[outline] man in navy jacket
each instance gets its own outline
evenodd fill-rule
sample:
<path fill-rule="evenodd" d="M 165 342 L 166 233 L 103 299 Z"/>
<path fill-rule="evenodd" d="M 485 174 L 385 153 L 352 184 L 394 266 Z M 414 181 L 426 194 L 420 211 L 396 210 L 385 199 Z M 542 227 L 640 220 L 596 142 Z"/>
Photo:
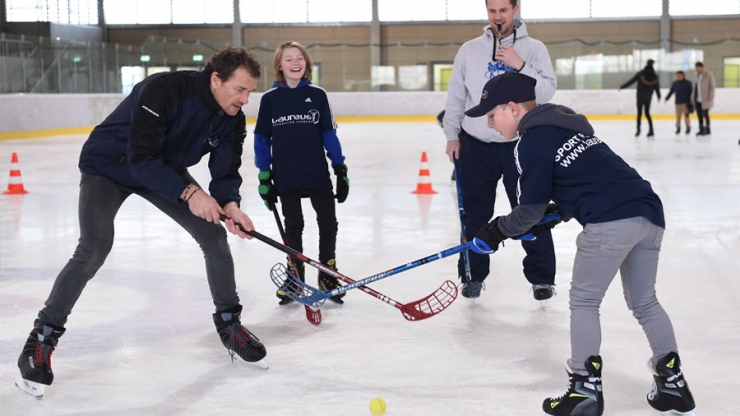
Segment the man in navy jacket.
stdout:
<path fill-rule="evenodd" d="M 236 223 L 248 231 L 254 230 L 251 220 L 240 208 L 240 187 L 242 180 L 239 174 L 245 130 L 245 117 L 241 109 L 256 86 L 260 75 L 260 65 L 251 52 L 241 48 L 224 47 L 208 62 L 202 72 L 188 71 L 155 74 L 141 81 L 113 112 L 93 130 L 82 149 L 79 164 L 81 175 L 79 202 L 80 239 L 73 256 L 58 275 L 44 308 L 40 311 L 18 362 L 21 375 L 16 384 L 25 391 L 38 397 L 53 380 L 50 357 L 65 329 L 67 318 L 87 283 L 103 264 L 113 245 L 115 216 L 123 203 L 132 193 L 142 197 L 171 218 L 195 238 L 204 253 L 207 278 L 216 312 L 213 317 L 219 336 L 232 355 L 266 369 L 266 348 L 240 322 L 241 307 L 236 290 L 233 261 L 221 220 L 224 215 L 227 230 L 243 238 L 250 238 Z M 207 191 L 189 174 L 187 168 L 196 164 L 207 154 L 211 178 Z"/>

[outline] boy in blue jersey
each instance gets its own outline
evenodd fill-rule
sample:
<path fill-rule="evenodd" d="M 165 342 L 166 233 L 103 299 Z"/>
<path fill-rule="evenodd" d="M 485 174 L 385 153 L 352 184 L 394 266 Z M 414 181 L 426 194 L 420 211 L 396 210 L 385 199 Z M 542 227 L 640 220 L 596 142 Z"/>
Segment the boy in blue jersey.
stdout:
<path fill-rule="evenodd" d="M 541 219 L 551 200 L 585 227 L 578 237 L 570 294 L 571 324 L 571 357 L 568 361 L 569 390 L 561 397 L 544 399 L 543 410 L 550 415 L 601 416 L 604 410 L 601 377 L 602 360 L 599 354 L 601 339 L 599 307 L 609 285 L 619 270 L 627 304 L 646 334 L 652 353 L 650 365 L 654 373 L 654 385 L 647 397 L 649 405 L 660 411 L 689 412 L 694 409 L 694 401 L 681 372 L 676 340 L 670 319 L 656 298 L 655 286 L 659 253 L 665 225 L 662 204 L 649 183 L 599 139 L 585 117 L 566 107 L 553 104 L 537 105 L 535 101 L 535 79 L 522 74 L 506 73 L 490 80 L 483 89 L 480 104 L 465 113 L 470 117 L 488 116 L 488 126 L 509 139 L 521 136 L 514 151 L 520 176 L 518 187 L 518 204 L 509 215 L 497 217 L 477 233 L 479 252 L 494 252 L 503 240 L 526 232 Z"/>
<path fill-rule="evenodd" d="M 312 84 L 312 62 L 304 46 L 297 42 L 286 42 L 278 47 L 274 56 L 275 81 L 272 88 L 262 96 L 257 118 L 254 137 L 255 162 L 259 170 L 259 192 L 269 210 L 280 196 L 285 221 L 285 231 L 288 245 L 303 253 L 302 235 L 304 222 L 300 199 L 307 195 L 316 213 L 319 230 L 319 261 L 336 270 L 335 250 L 338 227 L 334 198 L 341 204 L 346 200 L 349 190 L 349 181 L 340 143 L 336 134 L 337 126 L 325 90 Z M 337 279 L 321 271 L 318 277 L 320 288 L 326 292 L 340 286 Z M 333 191 L 327 164 L 327 156 L 331 161 L 333 170 L 336 175 L 336 197 Z M 276 294 L 282 306 L 293 301 L 279 288 Z M 304 265 L 296 261 L 297 277 L 304 281 Z M 341 304 L 344 292 L 329 299 Z"/>

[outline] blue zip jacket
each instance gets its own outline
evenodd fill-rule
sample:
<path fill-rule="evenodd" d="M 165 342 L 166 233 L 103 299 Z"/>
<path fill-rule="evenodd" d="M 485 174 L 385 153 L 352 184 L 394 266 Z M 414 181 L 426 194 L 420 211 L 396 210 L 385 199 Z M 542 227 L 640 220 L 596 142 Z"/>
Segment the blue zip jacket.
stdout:
<path fill-rule="evenodd" d="M 239 191 L 242 181 L 239 171 L 246 132 L 245 117 L 241 111 L 234 116 L 226 115 L 210 91 L 210 73 L 192 71 L 153 74 L 135 85 L 132 91 L 106 119 L 93 130 L 82 148 L 79 164 L 80 170 L 85 173 L 104 176 L 120 185 L 136 189 L 146 188 L 176 203 L 188 183 L 183 176 L 188 167 L 198 164 L 205 155 L 211 153 L 208 164 L 211 176 L 208 193 L 222 206 L 232 201 L 239 204 L 241 200 Z"/>

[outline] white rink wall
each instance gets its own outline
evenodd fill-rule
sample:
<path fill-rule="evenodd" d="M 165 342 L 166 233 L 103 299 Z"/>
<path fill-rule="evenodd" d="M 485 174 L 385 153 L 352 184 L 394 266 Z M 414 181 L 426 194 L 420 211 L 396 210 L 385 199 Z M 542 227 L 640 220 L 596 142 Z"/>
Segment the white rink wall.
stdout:
<path fill-rule="evenodd" d="M 0 132 L 14 132 L 94 126 L 101 122 L 125 97 L 120 94 L 7 94 L 0 97 Z M 336 117 L 436 116 L 444 107 L 447 92 L 329 92 L 329 98 Z M 558 90 L 551 102 L 568 106 L 580 113 L 591 115 L 635 115 L 635 89 L 631 88 L 620 91 L 614 90 Z M 740 116 L 740 89 L 717 89 L 715 105 L 710 114 L 730 114 Z M 674 114 L 673 98 L 667 103 L 653 101 L 651 113 L 655 115 L 664 114 Z M 255 118 L 261 94 L 257 92 L 250 97 L 250 103 L 243 108 L 248 118 Z M 660 92 L 664 98 L 669 90 L 665 89 Z"/>

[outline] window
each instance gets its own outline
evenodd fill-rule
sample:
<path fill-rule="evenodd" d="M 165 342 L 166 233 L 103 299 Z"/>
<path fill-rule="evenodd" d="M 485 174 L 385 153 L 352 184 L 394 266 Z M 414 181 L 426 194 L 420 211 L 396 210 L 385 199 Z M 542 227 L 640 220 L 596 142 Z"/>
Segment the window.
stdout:
<path fill-rule="evenodd" d="M 565 19 L 586 18 L 590 17 L 590 0 L 576 0 L 564 1 L 553 2 L 552 0 L 527 0 L 524 4 L 520 6 L 520 13 L 523 19 Z"/>
<path fill-rule="evenodd" d="M 659 17 L 662 13 L 662 0 L 572 0 L 555 2 L 551 0 L 526 0 L 520 8 L 522 19 L 565 19 L 588 18 L 612 18 L 635 17 Z"/>
<path fill-rule="evenodd" d="M 485 20 L 487 17 L 485 4 L 483 0 L 378 0 L 378 12 L 380 21 L 436 21 Z"/>
<path fill-rule="evenodd" d="M 172 24 L 229 24 L 233 23 L 233 0 L 172 0 Z"/>
<path fill-rule="evenodd" d="M 242 23 L 295 23 L 348 22 L 368 22 L 372 20 L 372 4 L 370 0 L 353 1 L 339 0 L 272 0 L 268 1 L 262 0 L 240 0 L 240 16 Z"/>
<path fill-rule="evenodd" d="M 98 17 L 97 0 L 6 0 L 6 13 L 8 22 L 49 22 L 65 24 L 86 25 L 98 25 Z"/>
<path fill-rule="evenodd" d="M 662 0 L 621 0 L 617 2 L 613 0 L 591 0 L 591 17 L 598 18 L 644 17 L 658 17 L 662 15 Z"/>
<path fill-rule="evenodd" d="M 380 21 L 438 21 L 446 19 L 446 0 L 378 0 L 378 16 Z M 479 12 L 485 17 L 485 9 Z"/>
<path fill-rule="evenodd" d="M 104 10 L 106 23 L 114 25 L 121 24 L 231 24 L 233 20 L 233 0 L 130 0 L 126 1 L 118 0 L 104 0 Z"/>
<path fill-rule="evenodd" d="M 486 7 L 483 1 L 479 0 L 447 0 L 447 20 L 453 21 L 466 20 L 487 20 L 487 14 Z"/>
<path fill-rule="evenodd" d="M 740 14 L 740 1 L 736 0 L 716 0 L 706 1 L 699 4 L 695 1 L 681 0 L 672 0 L 669 4 L 669 14 L 673 16 L 700 15 L 712 15 L 735 14 Z"/>

